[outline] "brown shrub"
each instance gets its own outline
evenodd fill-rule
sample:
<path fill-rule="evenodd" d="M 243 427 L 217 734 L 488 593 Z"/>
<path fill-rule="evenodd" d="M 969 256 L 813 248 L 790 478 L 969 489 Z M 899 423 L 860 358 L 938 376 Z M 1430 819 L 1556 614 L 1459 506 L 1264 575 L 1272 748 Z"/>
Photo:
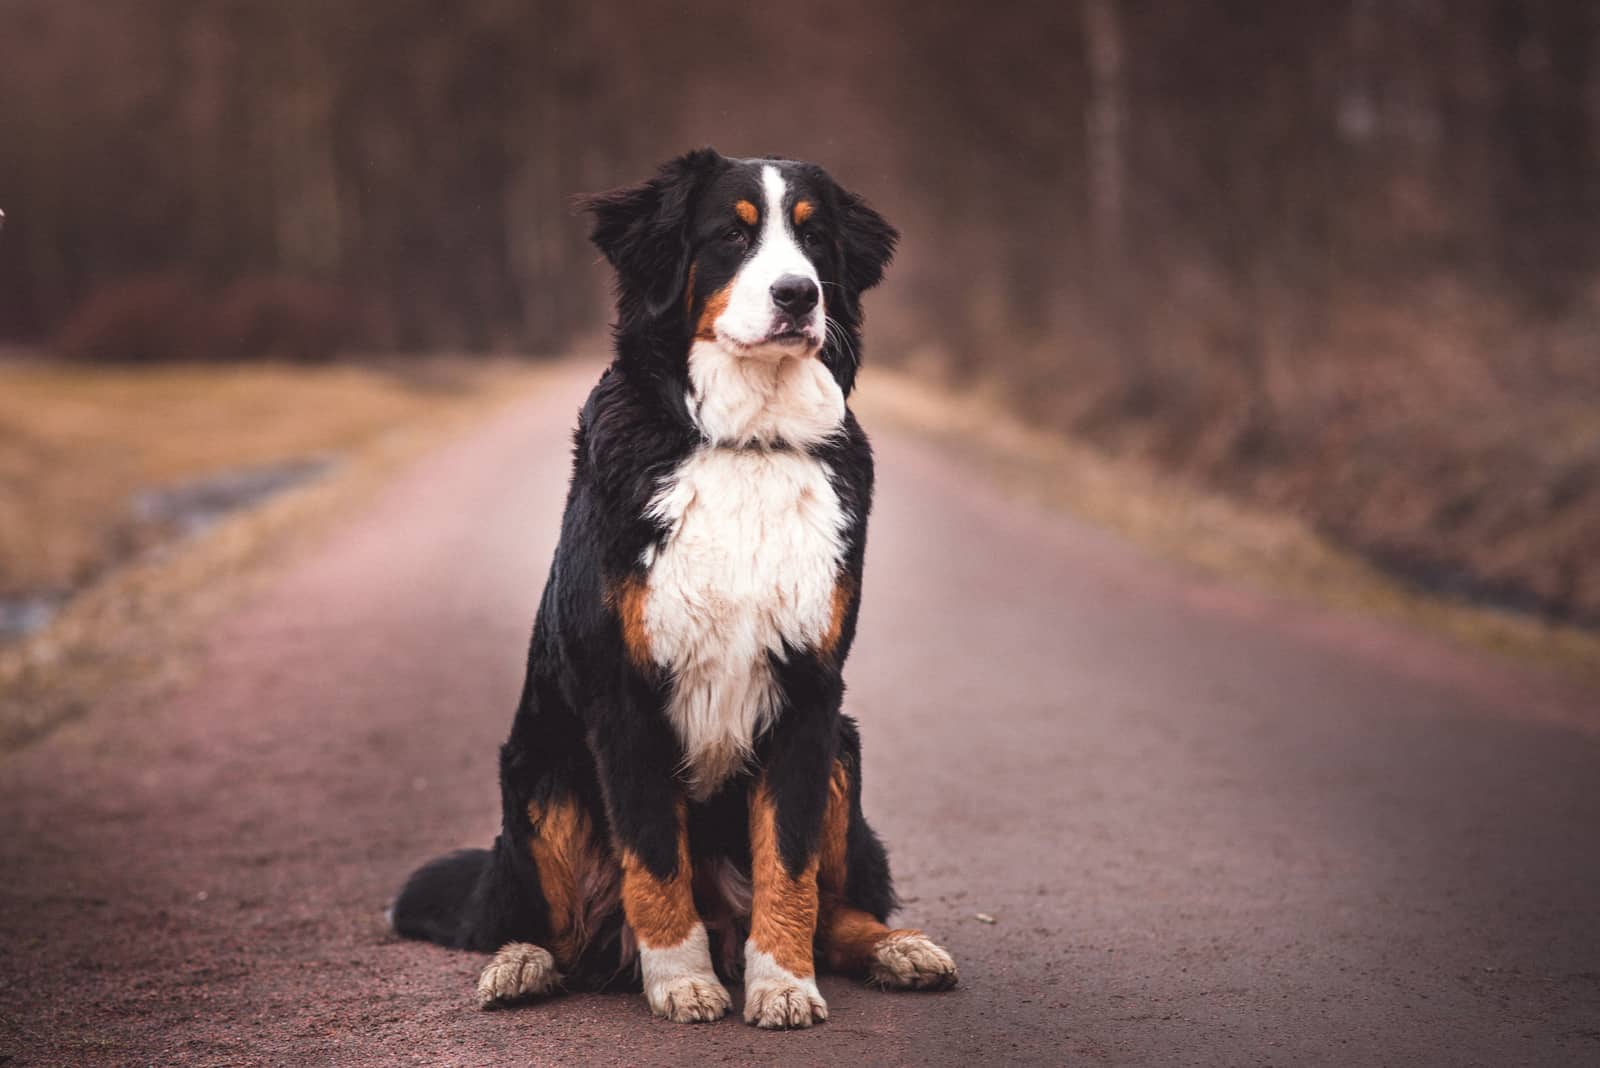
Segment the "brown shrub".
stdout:
<path fill-rule="evenodd" d="M 129 277 L 100 287 L 71 314 L 51 347 L 63 356 L 88 362 L 137 363 L 196 360 L 223 361 L 277 359 L 301 362 L 325 362 L 369 334 L 365 309 L 341 289 L 285 276 L 250 276 L 233 283 L 217 295 L 180 273 Z"/>
<path fill-rule="evenodd" d="M 336 288 L 291 277 L 257 276 L 241 279 L 226 289 L 217 301 L 211 319 L 211 356 L 217 360 L 280 359 L 301 362 L 325 362 L 361 339 L 363 317 L 357 304 L 348 294 Z"/>
<path fill-rule="evenodd" d="M 97 289 L 69 317 L 53 342 L 54 350 L 69 358 L 96 362 L 141 363 L 200 358 L 206 353 L 209 328 L 205 296 L 191 278 L 177 274 L 156 274 L 120 280 Z"/>

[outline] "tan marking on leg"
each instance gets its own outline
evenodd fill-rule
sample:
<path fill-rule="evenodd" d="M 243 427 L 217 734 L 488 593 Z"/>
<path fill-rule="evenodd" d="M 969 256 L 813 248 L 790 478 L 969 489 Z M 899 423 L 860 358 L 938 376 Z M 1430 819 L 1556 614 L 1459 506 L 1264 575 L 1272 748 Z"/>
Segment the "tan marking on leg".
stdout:
<path fill-rule="evenodd" d="M 738 200 L 733 207 L 738 218 L 747 225 L 754 226 L 758 220 L 759 214 L 757 206 L 749 200 Z"/>
<path fill-rule="evenodd" d="M 600 849 L 588 817 L 573 798 L 561 798 L 542 807 L 530 804 L 527 812 L 532 830 L 530 848 L 547 906 L 551 932 L 550 949 L 561 968 L 573 969 L 588 941 L 590 922 L 615 904 L 618 878 L 616 862 Z"/>
<path fill-rule="evenodd" d="M 633 852 L 622 850 L 623 903 L 626 920 L 639 946 L 641 975 L 646 998 L 654 1014 L 680 1023 L 705 1022 L 721 1018 L 731 1005 L 731 998 L 716 977 L 710 956 L 708 938 L 693 901 L 693 872 L 688 843 L 686 803 L 680 798 L 676 805 L 677 827 L 677 869 L 665 880 L 656 877 Z"/>
<path fill-rule="evenodd" d="M 909 929 L 892 930 L 871 914 L 846 904 L 844 896 L 848 872 L 847 844 L 850 813 L 850 780 L 842 762 L 836 762 L 830 784 L 828 804 L 823 823 L 818 880 L 821 915 L 819 939 L 828 968 L 842 973 L 867 975 L 871 981 L 884 986 L 911 989 L 938 989 L 956 984 L 957 968 L 949 954 L 920 931 Z"/>
<path fill-rule="evenodd" d="M 709 295 L 706 300 L 697 323 L 695 337 L 698 340 L 716 341 L 715 323 L 725 310 L 731 296 L 732 282 L 726 286 Z"/>
<path fill-rule="evenodd" d="M 830 778 L 827 803 L 824 815 L 819 846 L 818 884 L 824 907 L 829 904 L 829 898 L 842 899 L 847 873 L 847 840 L 850 809 L 850 784 L 847 771 L 841 761 L 835 760 Z"/>
<path fill-rule="evenodd" d="M 813 856 L 798 876 L 791 873 L 783 861 L 779 845 L 775 807 L 764 783 L 758 783 L 750 794 L 750 823 L 752 878 L 751 927 L 745 954 L 745 1020 L 762 1028 L 805 1028 L 827 1018 L 828 1007 L 816 985 L 813 952 L 818 917 L 817 856 Z"/>
<path fill-rule="evenodd" d="M 813 945 L 818 915 L 817 858 L 813 857 L 798 876 L 791 875 L 784 863 L 779 848 L 775 809 L 764 785 L 757 785 L 750 794 L 750 822 L 753 896 L 750 941 L 761 951 L 768 954 L 782 967 L 794 975 L 804 978 L 814 974 Z"/>
<path fill-rule="evenodd" d="M 879 985 L 904 989 L 938 989 L 954 985 L 957 980 L 956 966 L 949 954 L 920 931 L 913 929 L 891 929 L 866 912 L 847 906 L 840 906 L 830 911 L 823 924 L 824 959 L 830 969 L 847 974 L 864 975 Z"/>
<path fill-rule="evenodd" d="M 809 201 L 805 200 L 801 200 L 796 202 L 793 208 L 793 221 L 796 226 L 800 225 L 807 221 L 812 215 L 815 209 L 813 204 Z"/>
<path fill-rule="evenodd" d="M 606 599 L 618 617 L 624 645 L 633 664 L 642 670 L 654 669 L 645 617 L 648 589 L 642 576 L 630 575 L 608 588 Z"/>
<path fill-rule="evenodd" d="M 854 582 L 850 577 L 841 575 L 837 580 L 833 591 L 830 621 L 817 646 L 817 651 L 826 656 L 832 656 L 836 649 L 842 634 L 845 619 L 854 595 Z"/>
<path fill-rule="evenodd" d="M 820 844 L 818 880 L 821 915 L 821 939 L 827 964 L 832 970 L 855 973 L 866 972 L 871 960 L 872 948 L 890 929 L 869 914 L 844 904 L 844 896 L 847 877 L 847 847 L 850 812 L 850 783 L 843 762 L 836 761 L 832 773 Z"/>
<path fill-rule="evenodd" d="M 889 934 L 890 929 L 868 913 L 848 906 L 837 905 L 828 911 L 823 923 L 824 958 L 829 968 L 842 973 L 857 974 L 865 973 L 871 964 L 874 946 Z"/>
<path fill-rule="evenodd" d="M 658 879 L 636 855 L 624 848 L 621 857 L 623 880 L 622 894 L 625 917 L 642 947 L 651 948 L 671 947 L 680 944 L 700 922 L 693 902 L 692 881 L 693 874 L 689 854 L 685 802 L 678 802 L 678 862 L 676 872 L 667 880 Z"/>

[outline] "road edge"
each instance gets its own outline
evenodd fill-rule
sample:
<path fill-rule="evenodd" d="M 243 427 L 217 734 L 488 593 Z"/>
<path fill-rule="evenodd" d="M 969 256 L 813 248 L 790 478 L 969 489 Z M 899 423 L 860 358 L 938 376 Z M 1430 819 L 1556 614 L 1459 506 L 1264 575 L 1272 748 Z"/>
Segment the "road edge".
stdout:
<path fill-rule="evenodd" d="M 1007 494 L 1113 532 L 1146 552 L 1207 576 L 1239 583 L 1251 591 L 1303 605 L 1393 623 L 1444 640 L 1459 649 L 1490 654 L 1512 666 L 1545 670 L 1567 682 L 1600 689 L 1600 634 L 1410 587 L 1349 550 L 1336 545 L 1290 514 L 1251 507 L 1131 460 L 1111 456 L 1067 435 L 1026 425 L 990 391 L 957 392 L 900 370 L 869 368 L 851 404 L 864 419 L 912 435 L 975 469 Z"/>
<path fill-rule="evenodd" d="M 438 412 L 419 422 L 397 427 L 345 455 L 326 476 L 239 511 L 197 537 L 160 546 L 117 567 L 73 596 L 47 628 L 0 651 L 0 762 L 53 734 L 58 728 L 89 713 L 110 694 L 135 703 L 158 700 L 191 677 L 208 625 L 239 605 L 284 565 L 344 518 L 360 510 L 405 468 L 544 386 L 575 361 L 567 360 L 506 360 L 482 368 L 482 380 L 468 391 L 443 397 Z"/>

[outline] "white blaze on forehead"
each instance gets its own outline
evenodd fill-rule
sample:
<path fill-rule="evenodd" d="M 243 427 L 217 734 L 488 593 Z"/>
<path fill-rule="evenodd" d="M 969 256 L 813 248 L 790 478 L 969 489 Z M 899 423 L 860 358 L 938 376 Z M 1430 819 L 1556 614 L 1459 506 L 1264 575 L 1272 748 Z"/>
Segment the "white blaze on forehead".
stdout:
<path fill-rule="evenodd" d="M 787 184 L 776 167 L 768 165 L 763 168 L 762 181 L 765 200 L 765 215 L 762 242 L 763 246 L 771 246 L 778 243 L 786 243 L 788 251 L 792 251 L 798 260 L 804 262 L 804 268 L 808 273 L 811 267 L 793 240 L 784 206 L 787 192 Z"/>
<path fill-rule="evenodd" d="M 777 166 L 765 164 L 761 171 L 764 205 L 762 226 L 754 252 L 741 269 L 733 285 L 727 307 L 716 323 L 720 334 L 741 345 L 757 345 L 770 334 L 775 310 L 770 294 L 771 286 L 781 277 L 793 274 L 819 283 L 817 271 L 797 241 L 784 206 L 789 186 Z M 812 322 L 820 323 L 824 314 L 824 302 L 820 300 L 812 316 Z"/>

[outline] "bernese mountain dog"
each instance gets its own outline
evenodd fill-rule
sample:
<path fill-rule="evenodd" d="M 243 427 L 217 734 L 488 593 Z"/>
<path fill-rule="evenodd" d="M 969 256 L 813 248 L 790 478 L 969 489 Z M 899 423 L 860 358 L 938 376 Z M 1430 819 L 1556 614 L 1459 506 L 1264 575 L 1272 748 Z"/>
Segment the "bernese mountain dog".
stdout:
<path fill-rule="evenodd" d="M 867 438 L 847 405 L 861 357 L 862 294 L 880 281 L 899 234 L 882 216 L 815 165 L 779 159 L 730 159 L 704 148 L 667 163 L 647 182 L 580 200 L 593 217 L 592 239 L 616 271 L 615 356 L 580 412 L 561 536 L 534 624 L 525 684 L 500 765 L 503 828 L 491 849 L 452 852 L 412 874 L 390 914 L 398 934 L 493 954 L 478 983 L 480 1005 L 491 1008 L 572 985 L 592 989 L 641 984 L 652 1013 L 680 1022 L 717 1020 L 732 1004 L 721 978 L 743 972 L 745 1020 L 765 1028 L 804 1028 L 828 1017 L 815 978 L 817 963 L 892 988 L 944 989 L 958 978 L 952 956 L 920 932 L 885 925 L 896 904 L 885 849 L 861 813 L 861 749 L 856 724 L 841 711 L 842 671 L 856 628 L 874 467 Z"/>

